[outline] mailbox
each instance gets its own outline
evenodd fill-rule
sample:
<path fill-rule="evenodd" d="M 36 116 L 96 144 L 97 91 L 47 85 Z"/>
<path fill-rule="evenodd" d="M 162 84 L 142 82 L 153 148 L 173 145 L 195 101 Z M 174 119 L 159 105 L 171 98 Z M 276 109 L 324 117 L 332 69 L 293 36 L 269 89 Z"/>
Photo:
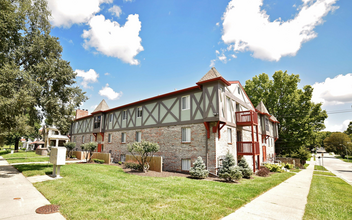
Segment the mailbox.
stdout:
<path fill-rule="evenodd" d="M 65 165 L 66 159 L 66 148 L 64 147 L 53 147 L 51 148 L 50 159 L 50 163 L 54 164 L 55 165 Z"/>
<path fill-rule="evenodd" d="M 64 147 L 53 147 L 51 148 L 50 159 L 50 163 L 54 164 L 53 165 L 53 174 L 52 176 L 56 178 L 61 178 L 60 175 L 60 167 L 61 165 L 65 165 L 66 159 L 66 148 Z M 57 167 L 57 172 L 56 170 Z"/>

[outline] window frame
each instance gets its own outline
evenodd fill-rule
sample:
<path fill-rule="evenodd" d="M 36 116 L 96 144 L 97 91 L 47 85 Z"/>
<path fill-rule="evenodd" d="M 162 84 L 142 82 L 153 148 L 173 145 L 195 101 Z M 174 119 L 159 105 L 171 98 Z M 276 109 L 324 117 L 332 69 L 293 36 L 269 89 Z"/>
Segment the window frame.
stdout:
<path fill-rule="evenodd" d="M 190 170 L 192 166 L 190 165 L 192 165 L 191 161 L 192 163 L 191 158 L 182 158 L 181 161 L 181 171 L 185 171 L 189 172 L 189 170 Z M 189 166 L 188 170 L 186 169 L 184 169 L 183 165 L 183 161 L 189 161 Z"/>
<path fill-rule="evenodd" d="M 228 144 L 231 144 L 231 146 L 233 142 L 231 141 L 233 140 L 232 135 L 232 129 L 231 128 L 227 128 L 227 140 Z"/>
<path fill-rule="evenodd" d="M 137 108 L 137 118 L 141 118 L 143 114 L 143 110 L 142 106 L 138 107 Z"/>
<path fill-rule="evenodd" d="M 94 119 L 94 129 L 100 129 L 101 125 L 101 115 L 97 115 L 99 116 L 95 116 Z M 99 125 L 99 126 L 96 125 L 100 124 Z"/>
<path fill-rule="evenodd" d="M 83 134 L 82 138 L 82 142 L 83 144 L 85 140 L 85 136 Z"/>
<path fill-rule="evenodd" d="M 124 110 L 122 113 L 122 118 L 123 122 L 125 120 L 127 120 L 127 110 Z"/>
<path fill-rule="evenodd" d="M 110 132 L 108 135 L 108 143 L 112 143 L 112 134 Z"/>
<path fill-rule="evenodd" d="M 126 138 L 126 134 L 127 133 L 123 132 L 121 134 L 121 143 L 126 143 L 126 139 L 128 138 Z"/>
<path fill-rule="evenodd" d="M 182 127 L 181 130 L 181 143 L 191 143 L 191 128 L 189 127 Z M 185 134 L 185 138 L 184 139 L 184 134 Z M 185 130 L 185 133 L 183 131 Z"/>
<path fill-rule="evenodd" d="M 184 110 L 189 110 L 190 108 L 190 95 L 185 95 L 187 96 L 182 96 L 181 99 L 181 108 L 182 112 Z M 186 105 L 185 107 L 184 104 L 183 99 L 186 98 L 185 106 Z"/>
<path fill-rule="evenodd" d="M 109 123 L 112 123 L 113 118 L 113 114 L 111 114 L 113 113 L 109 114 Z"/>
<path fill-rule="evenodd" d="M 141 131 L 136 131 L 135 136 L 136 134 L 135 141 L 137 142 L 141 142 L 141 136 L 142 138 L 141 133 Z"/>

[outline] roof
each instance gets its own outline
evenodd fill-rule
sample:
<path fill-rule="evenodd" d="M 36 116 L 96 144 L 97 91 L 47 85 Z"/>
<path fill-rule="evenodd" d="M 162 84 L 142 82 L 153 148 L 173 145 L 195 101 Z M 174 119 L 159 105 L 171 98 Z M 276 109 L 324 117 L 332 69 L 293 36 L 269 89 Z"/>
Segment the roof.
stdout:
<path fill-rule="evenodd" d="M 278 120 L 276 119 L 277 118 L 272 115 L 270 118 L 273 122 L 274 121 L 278 122 Z"/>
<path fill-rule="evenodd" d="M 104 111 L 109 109 L 109 107 L 106 102 L 104 98 L 100 103 L 95 109 L 92 113 L 100 111 Z"/>
<path fill-rule="evenodd" d="M 269 113 L 266 107 L 265 106 L 261 100 L 260 102 L 256 108 L 259 112 L 267 114 L 269 114 Z"/>
<path fill-rule="evenodd" d="M 208 82 L 219 80 L 226 84 L 227 86 L 231 85 L 228 81 L 224 79 L 221 75 L 215 68 L 216 67 L 212 67 L 196 84 L 199 85 Z"/>
<path fill-rule="evenodd" d="M 44 144 L 44 142 L 42 141 L 35 141 L 30 144 Z"/>

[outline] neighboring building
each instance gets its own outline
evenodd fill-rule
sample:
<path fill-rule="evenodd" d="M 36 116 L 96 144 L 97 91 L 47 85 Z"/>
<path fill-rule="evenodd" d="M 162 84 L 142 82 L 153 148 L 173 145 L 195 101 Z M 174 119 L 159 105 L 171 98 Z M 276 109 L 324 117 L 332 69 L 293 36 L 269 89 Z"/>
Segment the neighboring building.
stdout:
<path fill-rule="evenodd" d="M 127 144 L 142 140 L 157 142 L 160 146 L 160 151 L 154 155 L 163 157 L 163 170 L 176 171 L 188 171 L 198 156 L 202 157 L 210 173 L 216 173 L 218 168 L 222 165 L 222 161 L 228 151 L 235 156 L 236 162 L 244 156 L 255 171 L 259 167 L 260 163 L 274 156 L 274 143 L 277 138 L 277 120 L 269 114 L 263 103 L 259 104 L 256 110 L 238 81 L 227 81 L 220 74 L 214 67 L 198 81 L 195 86 L 150 98 L 114 108 L 109 108 L 104 99 L 90 115 L 87 110 L 77 110 L 75 121 L 72 123 L 70 132 L 71 140 L 79 145 L 93 140 L 98 142 L 98 152 L 111 152 L 114 159 L 123 161 L 127 153 Z"/>
<path fill-rule="evenodd" d="M 60 131 L 54 126 L 53 126 L 45 129 L 46 133 L 44 142 L 46 142 L 46 146 L 48 147 L 50 146 L 59 147 L 63 147 L 65 143 L 69 141 L 69 137 L 65 135 L 61 135 Z"/>

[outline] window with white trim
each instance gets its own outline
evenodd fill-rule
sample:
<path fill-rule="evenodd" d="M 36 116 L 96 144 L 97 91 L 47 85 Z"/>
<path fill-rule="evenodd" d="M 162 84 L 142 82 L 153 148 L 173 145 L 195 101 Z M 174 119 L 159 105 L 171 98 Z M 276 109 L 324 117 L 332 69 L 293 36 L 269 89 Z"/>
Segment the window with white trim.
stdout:
<path fill-rule="evenodd" d="M 90 135 L 90 142 L 93 142 L 93 135 Z"/>
<path fill-rule="evenodd" d="M 191 128 L 181 128 L 181 134 L 182 142 L 191 142 Z"/>
<path fill-rule="evenodd" d="M 142 132 L 138 131 L 136 133 L 136 142 L 141 142 L 141 133 Z"/>
<path fill-rule="evenodd" d="M 82 136 L 82 142 L 83 144 L 85 140 L 85 136 Z"/>
<path fill-rule="evenodd" d="M 137 118 L 143 117 L 142 116 L 142 107 L 138 107 L 137 112 Z"/>
<path fill-rule="evenodd" d="M 187 96 L 183 96 L 181 99 L 181 109 L 184 110 L 190 109 L 190 97 L 188 94 Z"/>
<path fill-rule="evenodd" d="M 181 162 L 181 170 L 185 171 L 189 171 L 191 167 L 191 160 L 189 159 L 182 159 Z"/>
<path fill-rule="evenodd" d="M 231 128 L 227 128 L 228 142 L 230 144 L 232 144 L 232 129 Z"/>
<path fill-rule="evenodd" d="M 110 114 L 109 117 L 109 123 L 112 123 L 113 115 L 114 114 Z"/>
<path fill-rule="evenodd" d="M 122 120 L 126 120 L 127 118 L 127 112 L 128 111 L 124 110 L 122 116 Z"/>
<path fill-rule="evenodd" d="M 110 134 L 108 134 L 108 143 L 111 143 L 112 139 L 112 135 Z"/>
<path fill-rule="evenodd" d="M 121 133 L 121 141 L 122 143 L 126 143 L 126 133 Z"/>

